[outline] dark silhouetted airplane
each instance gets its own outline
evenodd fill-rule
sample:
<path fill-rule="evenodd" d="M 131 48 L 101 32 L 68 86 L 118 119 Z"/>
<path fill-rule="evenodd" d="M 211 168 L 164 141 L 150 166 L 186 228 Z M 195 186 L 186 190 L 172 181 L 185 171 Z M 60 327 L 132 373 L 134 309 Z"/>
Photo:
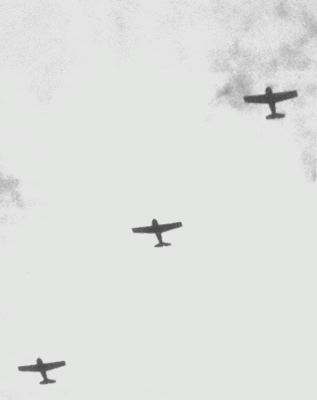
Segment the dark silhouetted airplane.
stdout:
<path fill-rule="evenodd" d="M 268 104 L 271 110 L 271 114 L 265 117 L 267 119 L 285 118 L 285 114 L 282 114 L 276 113 L 276 110 L 275 103 L 278 102 L 293 98 L 298 96 L 297 91 L 291 91 L 285 92 L 273 93 L 271 87 L 267 87 L 266 89 L 266 93 L 263 95 L 245 96 L 243 100 L 247 103 L 257 103 Z"/>
<path fill-rule="evenodd" d="M 154 234 L 156 235 L 159 242 L 159 243 L 154 246 L 157 247 L 169 246 L 171 245 L 170 243 L 166 243 L 162 241 L 162 233 L 171 230 L 181 227 L 182 227 L 182 223 L 180 222 L 173 223 L 167 224 L 158 224 L 157 220 L 153 218 L 151 226 L 135 228 L 131 228 L 134 233 L 149 233 Z"/>
<path fill-rule="evenodd" d="M 54 383 L 57 381 L 49 379 L 47 377 L 46 371 L 64 366 L 66 365 L 65 361 L 56 362 L 48 363 L 43 363 L 43 362 L 40 357 L 36 360 L 38 364 L 26 366 L 22 366 L 18 367 L 19 371 L 21 371 L 40 372 L 44 380 L 39 383 L 41 384 L 45 384 Z"/>

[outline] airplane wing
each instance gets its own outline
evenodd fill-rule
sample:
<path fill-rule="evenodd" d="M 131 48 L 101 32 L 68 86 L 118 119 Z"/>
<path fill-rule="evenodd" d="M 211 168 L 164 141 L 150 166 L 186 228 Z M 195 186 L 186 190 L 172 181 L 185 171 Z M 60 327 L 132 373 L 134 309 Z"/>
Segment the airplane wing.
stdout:
<path fill-rule="evenodd" d="M 180 222 L 175 222 L 177 223 L 164 224 L 160 224 L 158 227 L 158 228 L 160 232 L 164 232 L 175 229 L 181 227 L 182 227 L 182 223 Z"/>
<path fill-rule="evenodd" d="M 275 102 L 283 101 L 289 99 L 293 98 L 298 96 L 297 91 L 288 91 L 290 92 L 285 92 L 273 93 L 273 98 Z"/>
<path fill-rule="evenodd" d="M 44 363 L 43 366 L 45 370 L 46 371 L 61 367 L 66 365 L 66 362 L 64 361 L 60 361 L 60 362 Z"/>
<path fill-rule="evenodd" d="M 42 371 L 41 370 L 37 364 L 36 365 L 22 366 L 18 367 L 18 370 L 21 371 L 38 372 Z"/>
<path fill-rule="evenodd" d="M 144 227 L 132 228 L 132 231 L 135 233 L 154 233 L 157 231 L 152 227 L 154 226 L 146 226 L 148 227 Z"/>
<path fill-rule="evenodd" d="M 246 96 L 244 97 L 244 101 L 247 103 L 268 103 L 268 99 L 266 95 L 256 95 L 252 96 Z"/>

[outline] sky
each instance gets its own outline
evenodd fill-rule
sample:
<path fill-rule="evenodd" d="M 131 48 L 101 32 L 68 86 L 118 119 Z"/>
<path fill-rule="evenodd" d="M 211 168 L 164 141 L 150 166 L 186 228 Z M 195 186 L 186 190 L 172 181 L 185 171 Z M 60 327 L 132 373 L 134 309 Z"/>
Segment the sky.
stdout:
<path fill-rule="evenodd" d="M 0 350 L 1 400 L 62 399 L 72 400 L 87 396 L 97 399 L 245 399 L 316 398 L 316 353 L 316 202 L 316 66 L 317 14 L 313 1 L 200 1 L 86 0 L 8 1 L 3 2 L 0 17 L 0 130 L 0 315 L 2 331 Z M 242 96 L 262 93 L 269 84 L 275 91 L 298 90 L 298 98 L 278 104 L 277 111 L 286 113 L 286 119 L 267 121 L 268 106 L 245 104 Z M 173 246 L 155 249 L 156 238 L 151 235 L 134 235 L 130 228 L 149 225 L 154 217 L 161 223 L 182 221 L 184 227 L 162 235 Z M 38 356 L 45 362 L 66 360 L 66 367 L 49 372 L 49 378 L 58 380 L 55 385 L 39 385 L 40 375 L 19 372 L 17 366 L 33 364 Z"/>

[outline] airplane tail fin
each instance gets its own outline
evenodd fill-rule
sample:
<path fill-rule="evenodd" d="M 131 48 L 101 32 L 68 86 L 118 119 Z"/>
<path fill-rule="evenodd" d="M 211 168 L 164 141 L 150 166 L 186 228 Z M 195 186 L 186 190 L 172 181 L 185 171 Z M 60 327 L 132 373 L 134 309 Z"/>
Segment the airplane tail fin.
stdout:
<path fill-rule="evenodd" d="M 40 384 L 47 384 L 54 383 L 57 381 L 49 379 L 46 379 L 42 381 L 41 380 Z"/>
<path fill-rule="evenodd" d="M 169 246 L 172 244 L 170 243 L 160 242 L 162 243 L 157 243 L 159 244 L 155 245 L 155 247 L 160 247 Z"/>
<path fill-rule="evenodd" d="M 285 114 L 275 113 L 276 114 L 271 114 L 267 116 L 266 115 L 266 119 L 275 119 L 284 118 L 285 116 Z"/>

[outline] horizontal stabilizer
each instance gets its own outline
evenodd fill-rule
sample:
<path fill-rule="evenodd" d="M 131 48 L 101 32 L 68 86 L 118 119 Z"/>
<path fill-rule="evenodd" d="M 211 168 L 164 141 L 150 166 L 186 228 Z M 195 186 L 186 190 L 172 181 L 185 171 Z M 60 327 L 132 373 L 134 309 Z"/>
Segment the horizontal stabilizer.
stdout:
<path fill-rule="evenodd" d="M 266 115 L 266 119 L 275 119 L 284 118 L 285 116 L 285 114 L 281 114 L 277 113 L 275 114 L 271 114 L 267 116 Z"/>
<path fill-rule="evenodd" d="M 55 383 L 56 381 L 55 380 L 47 379 L 42 381 L 41 380 L 40 384 L 46 384 Z"/>
<path fill-rule="evenodd" d="M 172 243 L 167 243 L 161 242 L 163 243 L 157 243 L 159 244 L 155 245 L 155 247 L 159 247 L 170 246 L 171 244 Z"/>

